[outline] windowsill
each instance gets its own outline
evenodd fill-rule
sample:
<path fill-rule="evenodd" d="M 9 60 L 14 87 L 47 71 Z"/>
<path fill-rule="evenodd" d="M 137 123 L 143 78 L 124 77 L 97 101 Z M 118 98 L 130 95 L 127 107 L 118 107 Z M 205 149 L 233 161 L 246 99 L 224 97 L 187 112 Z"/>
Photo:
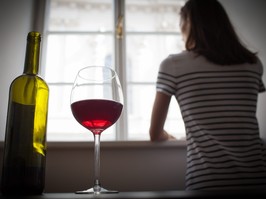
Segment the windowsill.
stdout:
<path fill-rule="evenodd" d="M 101 142 L 101 148 L 123 149 L 129 149 L 136 148 L 134 149 L 153 148 L 180 148 L 186 147 L 186 141 L 184 140 L 174 140 L 172 141 L 159 142 L 143 141 L 105 141 Z M 61 149 L 68 148 L 93 148 L 95 143 L 91 142 L 56 142 L 50 141 L 48 142 L 47 143 L 47 148 L 56 148 L 58 149 L 63 148 Z M 1 141 L 0 142 L 0 148 L 3 148 L 5 142 Z"/>
<path fill-rule="evenodd" d="M 184 140 L 179 140 L 175 141 L 156 142 L 146 141 L 105 141 L 101 142 L 101 148 L 106 148 L 119 149 L 124 148 L 122 149 L 129 148 L 166 148 L 185 147 L 186 145 L 186 141 Z M 48 142 L 47 145 L 48 148 L 74 148 L 94 147 L 94 143 L 92 142 Z"/>

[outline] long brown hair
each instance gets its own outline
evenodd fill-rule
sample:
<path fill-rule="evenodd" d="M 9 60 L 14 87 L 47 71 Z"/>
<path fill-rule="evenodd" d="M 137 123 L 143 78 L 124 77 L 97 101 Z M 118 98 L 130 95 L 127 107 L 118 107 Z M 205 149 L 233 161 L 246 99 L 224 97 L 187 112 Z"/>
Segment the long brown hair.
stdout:
<path fill-rule="evenodd" d="M 190 30 L 188 30 L 188 35 L 186 43 L 186 48 L 188 51 L 192 51 L 198 54 L 205 56 L 208 60 L 217 64 L 223 65 L 227 65 L 247 63 L 255 63 L 257 60 L 256 54 L 247 49 L 240 41 L 235 31 L 225 10 L 221 4 L 216 0 L 188 0 L 185 5 L 181 9 L 181 20 L 184 20 L 184 23 L 190 23 Z"/>

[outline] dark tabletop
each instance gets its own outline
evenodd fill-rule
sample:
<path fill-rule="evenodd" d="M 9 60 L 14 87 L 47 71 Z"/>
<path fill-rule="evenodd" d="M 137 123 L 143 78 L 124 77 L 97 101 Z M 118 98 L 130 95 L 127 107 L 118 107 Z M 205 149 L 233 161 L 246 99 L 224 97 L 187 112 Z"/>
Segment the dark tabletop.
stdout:
<path fill-rule="evenodd" d="M 97 195 L 91 194 L 86 194 L 64 193 L 45 193 L 41 195 L 31 196 L 4 196 L 0 195 L 0 199 L 11 198 L 16 198 L 39 199 L 96 199 L 123 199 L 156 199 L 185 198 L 227 198 L 231 197 L 240 198 L 262 198 L 266 199 L 266 191 L 247 191 L 241 190 L 239 191 L 183 191 L 157 191 L 135 192 L 122 192 L 114 194 L 101 194 Z"/>

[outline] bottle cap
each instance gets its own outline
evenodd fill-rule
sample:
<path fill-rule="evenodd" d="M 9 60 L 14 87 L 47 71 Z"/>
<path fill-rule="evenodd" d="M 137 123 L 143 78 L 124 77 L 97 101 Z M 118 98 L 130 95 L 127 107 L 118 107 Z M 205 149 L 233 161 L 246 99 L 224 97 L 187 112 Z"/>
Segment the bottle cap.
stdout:
<path fill-rule="evenodd" d="M 40 33 L 35 31 L 30 31 L 32 32 L 29 32 L 27 37 L 27 41 L 41 41 L 41 34 Z"/>

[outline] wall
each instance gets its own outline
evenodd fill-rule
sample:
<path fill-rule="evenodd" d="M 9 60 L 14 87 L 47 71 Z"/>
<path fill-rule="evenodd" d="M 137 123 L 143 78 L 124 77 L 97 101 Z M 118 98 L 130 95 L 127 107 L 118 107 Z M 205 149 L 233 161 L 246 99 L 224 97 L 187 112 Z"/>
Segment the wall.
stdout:
<path fill-rule="evenodd" d="M 27 34 L 31 28 L 32 8 L 32 0 L 24 0 L 20 1 L 14 0 L 0 0 L 0 26 L 1 24 L 0 33 L 0 71 L 0 111 L 0 141 L 4 140 L 4 136 L 6 117 L 7 108 L 8 92 L 9 86 L 12 80 L 23 72 L 24 60 L 26 44 L 26 38 Z"/>
<path fill-rule="evenodd" d="M 162 190 L 183 190 L 185 182 L 185 163 L 186 155 L 185 142 L 178 142 L 152 143 L 147 140 L 142 142 L 103 142 L 101 146 L 101 183 L 105 188 L 121 191 L 139 191 Z M 45 192 L 74 192 L 78 190 L 84 190 L 93 186 L 93 143 L 49 143 L 47 149 L 46 180 Z M 2 156 L 3 144 L 0 144 L 0 157 Z M 0 158 L 0 165 L 2 163 Z"/>
<path fill-rule="evenodd" d="M 178 142 L 172 142 L 156 144 L 148 142 L 123 142 L 121 143 L 103 143 L 102 152 L 102 182 L 107 187 L 121 191 L 140 190 L 159 190 L 184 189 L 185 159 L 185 144 Z M 35 0 L 0 0 L 0 7 L 0 70 L 0 141 L 3 141 L 5 128 L 8 93 L 8 88 L 11 82 L 16 76 L 21 74 L 23 68 L 25 48 L 26 43 L 25 39 L 32 26 L 32 2 Z M 48 143 L 47 155 L 46 191 L 51 192 L 72 192 L 81 189 L 87 188 L 87 185 L 92 185 L 92 175 L 93 147 L 91 143 Z M 266 68 L 266 49 L 265 36 L 266 0 L 221 0 L 228 12 L 241 37 L 249 47 L 259 52 L 259 56 Z M 262 137 L 266 140 L 266 125 L 265 121 L 266 107 L 266 95 L 262 94 L 259 98 L 258 115 Z M 0 157 L 2 157 L 3 149 L 3 143 L 0 143 Z M 264 73 L 263 79 L 266 84 L 266 74 Z M 2 158 L 0 158 L 1 165 Z"/>
<path fill-rule="evenodd" d="M 103 185 L 107 188 L 122 191 L 132 191 L 137 190 L 141 191 L 146 190 L 165 190 L 184 189 L 184 185 L 185 175 L 184 171 L 186 166 L 185 161 L 186 157 L 184 143 L 175 143 L 155 144 L 148 142 L 130 143 L 127 142 L 123 143 L 102 143 L 101 150 L 101 180 Z M 74 191 L 91 187 L 93 182 L 93 145 L 88 143 L 81 143 L 81 146 L 74 145 L 67 148 L 58 146 L 56 147 L 51 147 L 48 151 L 47 157 L 50 164 L 47 164 L 47 172 L 51 173 L 46 177 L 47 190 L 52 191 Z M 62 184 L 61 188 L 55 185 L 58 184 Z M 66 168 L 66 162 L 70 163 Z M 55 161 L 61 159 L 66 161 Z"/>
<path fill-rule="evenodd" d="M 265 22 L 266 14 L 266 0 L 252 0 L 254 1 L 246 0 L 223 0 L 221 1 L 228 13 L 237 31 L 241 38 L 248 47 L 258 53 L 258 55 L 262 62 L 264 66 L 264 70 L 263 81 L 266 87 L 266 70 L 265 72 L 266 64 L 266 38 L 265 40 L 266 30 Z M 259 99 L 257 111 L 258 121 L 259 121 L 261 137 L 265 140 L 263 141 L 266 142 L 266 125 L 265 121 L 266 115 L 266 94 L 265 92 L 259 95 Z"/>

